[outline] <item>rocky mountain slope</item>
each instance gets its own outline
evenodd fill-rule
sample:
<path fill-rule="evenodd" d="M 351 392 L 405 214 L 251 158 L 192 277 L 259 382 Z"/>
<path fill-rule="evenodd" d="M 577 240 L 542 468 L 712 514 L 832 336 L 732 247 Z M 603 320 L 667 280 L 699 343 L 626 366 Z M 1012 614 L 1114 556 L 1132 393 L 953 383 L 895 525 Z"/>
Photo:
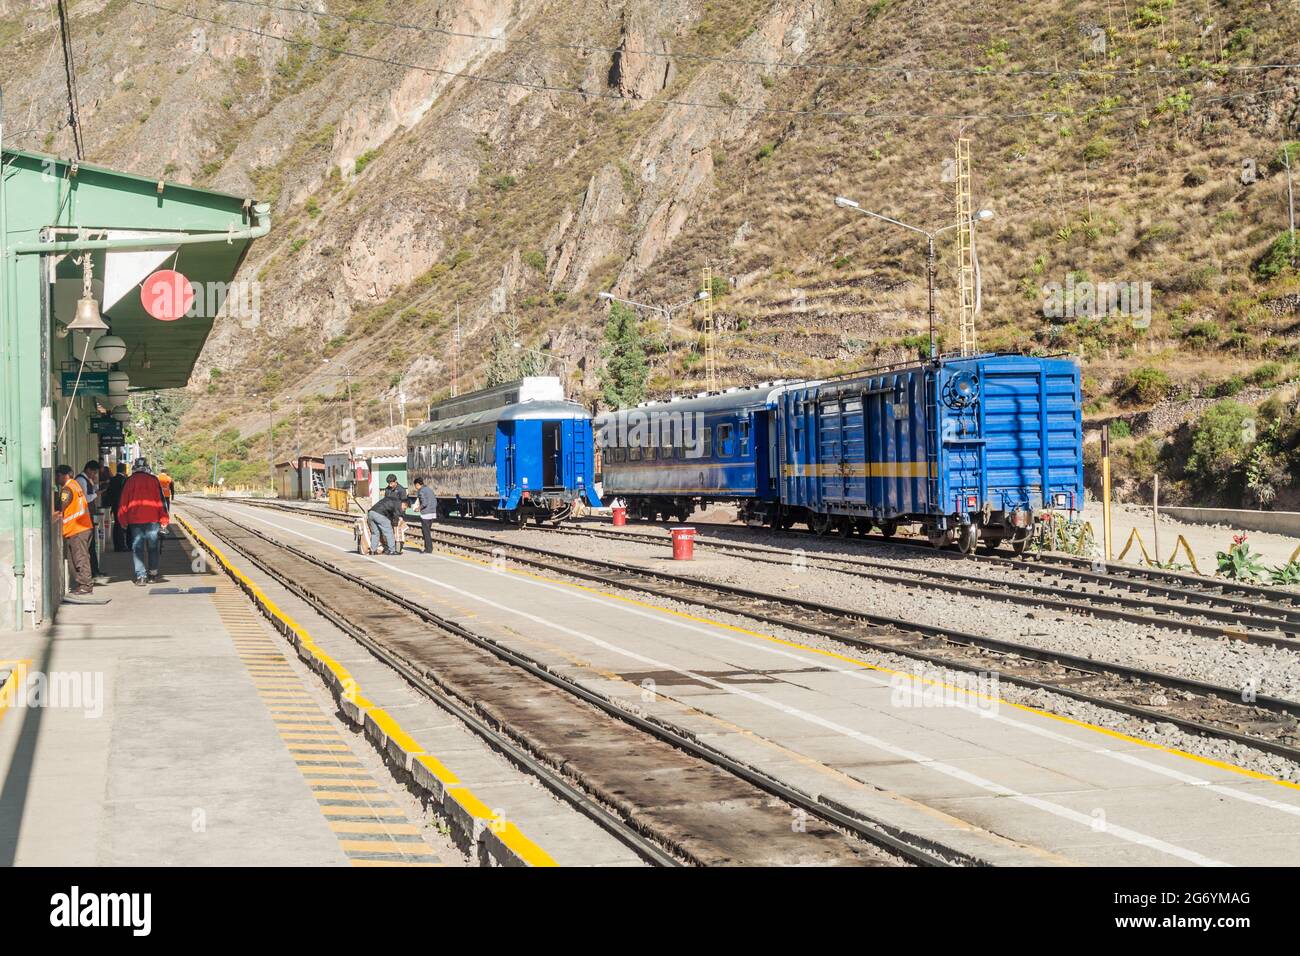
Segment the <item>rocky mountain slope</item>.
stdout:
<path fill-rule="evenodd" d="M 494 335 L 509 327 L 525 348 L 548 352 L 576 395 L 594 397 L 603 313 L 597 291 L 668 305 L 691 299 L 707 266 L 717 278 L 722 384 L 847 370 L 915 356 L 925 335 L 924 243 L 915 235 L 833 206 L 835 194 L 928 229 L 954 220 L 951 156 L 958 135 L 972 140 L 975 200 L 996 214 L 978 228 L 981 346 L 1081 353 L 1090 417 L 1128 416 L 1133 444 L 1178 427 L 1179 410 L 1200 398 L 1270 397 L 1300 373 L 1300 285 L 1288 254 L 1285 144 L 1300 139 L 1300 70 L 1269 65 L 1300 62 L 1300 10 L 1294 0 L 1089 0 L 1039 3 L 789 0 L 411 0 L 405 3 L 267 0 L 78 0 L 70 6 L 88 160 L 272 200 L 275 231 L 258 245 L 246 269 L 263 283 L 259 320 L 221 323 L 198 369 L 182 434 L 196 468 L 213 452 L 265 462 L 268 403 L 277 419 L 275 450 L 319 449 L 338 441 L 350 376 L 362 432 L 449 392 L 456 315 L 460 314 L 460 388 L 480 382 Z M 66 104 L 52 3 L 0 0 L 0 76 L 11 121 L 31 149 L 69 153 Z M 1150 283 L 1150 325 L 1130 315 L 1045 317 L 1044 297 L 1053 287 L 1092 281 Z M 677 314 L 670 367 L 660 320 L 647 321 L 657 391 L 674 381 L 703 387 L 700 320 L 686 309 Z M 940 241 L 939 306 L 945 347 L 956 344 L 952 232 Z"/>

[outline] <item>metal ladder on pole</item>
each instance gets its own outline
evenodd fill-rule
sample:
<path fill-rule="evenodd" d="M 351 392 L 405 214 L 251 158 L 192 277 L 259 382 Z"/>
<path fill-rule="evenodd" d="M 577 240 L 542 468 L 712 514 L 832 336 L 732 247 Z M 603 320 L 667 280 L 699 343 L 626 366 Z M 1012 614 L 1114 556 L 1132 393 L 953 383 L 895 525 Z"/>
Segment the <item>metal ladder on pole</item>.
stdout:
<path fill-rule="evenodd" d="M 956 146 L 956 199 L 958 230 L 959 327 L 960 355 L 966 356 L 974 355 L 977 350 L 975 324 L 975 284 L 971 229 L 973 216 L 971 186 L 970 139 L 958 138 Z"/>

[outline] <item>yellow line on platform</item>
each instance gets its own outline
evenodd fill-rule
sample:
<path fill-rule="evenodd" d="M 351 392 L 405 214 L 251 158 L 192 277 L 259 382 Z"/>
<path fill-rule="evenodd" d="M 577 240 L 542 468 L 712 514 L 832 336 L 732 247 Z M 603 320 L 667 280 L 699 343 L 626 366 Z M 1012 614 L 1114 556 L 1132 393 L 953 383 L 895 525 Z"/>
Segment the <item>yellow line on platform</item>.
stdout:
<path fill-rule="evenodd" d="M 276 605 L 257 584 L 231 563 L 227 557 L 180 515 L 173 515 L 191 539 L 213 556 L 237 586 L 248 594 L 254 606 L 285 628 L 288 640 L 309 651 L 357 699 L 365 699 L 365 694 L 348 671 L 320 648 L 306 630 Z M 377 786 L 354 756 L 334 758 L 335 766 L 307 762 L 308 754 L 297 751 L 294 759 L 308 783 L 344 783 L 355 786 Z M 510 822 L 502 831 L 502 841 L 512 852 L 532 866 L 557 866 L 555 860 Z M 409 855 L 432 856 L 434 851 L 425 843 L 340 840 L 340 846 L 349 853 L 383 852 Z M 464 786 L 458 786 L 456 800 L 462 808 L 489 824 L 499 824 L 494 813 Z M 279 716 L 272 716 L 278 730 L 323 730 L 330 723 L 303 720 L 301 716 Z M 268 698 L 286 696 L 276 687 L 285 682 L 252 677 L 259 694 L 272 706 Z M 385 728 L 388 738 L 403 740 L 413 747 L 418 746 L 395 720 L 384 714 L 389 723 Z M 218 599 L 229 596 L 219 591 L 212 596 L 220 614 L 223 606 Z M 321 805 L 321 812 L 327 816 L 338 815 L 335 808 Z M 387 808 L 366 806 L 366 811 L 388 815 Z M 394 807 L 394 814 L 405 818 L 405 812 Z M 247 611 L 248 605 L 241 601 L 238 605 Z M 354 866 L 367 861 L 353 859 Z M 331 759 L 331 754 L 320 754 L 324 758 Z M 354 806 L 343 810 L 357 811 Z M 339 779 L 352 774 L 349 780 Z"/>

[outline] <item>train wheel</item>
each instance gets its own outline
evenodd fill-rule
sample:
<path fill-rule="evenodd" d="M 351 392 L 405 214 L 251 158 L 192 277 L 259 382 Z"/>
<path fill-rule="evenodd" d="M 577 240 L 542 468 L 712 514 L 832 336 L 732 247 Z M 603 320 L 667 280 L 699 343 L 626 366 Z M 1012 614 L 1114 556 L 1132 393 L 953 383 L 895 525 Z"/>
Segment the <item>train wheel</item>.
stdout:
<path fill-rule="evenodd" d="M 958 549 L 964 554 L 968 555 L 974 552 L 979 541 L 980 536 L 979 527 L 974 524 L 969 524 L 962 527 L 958 535 Z"/>
<path fill-rule="evenodd" d="M 938 531 L 930 531 L 927 536 L 930 543 L 935 549 L 943 549 L 947 544 L 949 539 L 946 532 Z"/>
<path fill-rule="evenodd" d="M 870 521 L 866 519 L 857 519 L 854 526 L 856 531 L 859 536 L 866 537 L 870 533 L 872 525 Z"/>
<path fill-rule="evenodd" d="M 1011 546 L 1013 553 L 1017 556 L 1023 556 L 1027 548 L 1029 541 L 1028 536 L 1020 539 L 1011 541 Z"/>
<path fill-rule="evenodd" d="M 889 520 L 881 523 L 880 528 L 881 535 L 887 539 L 894 537 L 898 528 L 898 522 Z"/>
<path fill-rule="evenodd" d="M 991 538 L 989 539 L 981 539 L 979 543 L 981 550 L 985 553 L 990 555 L 997 552 L 1004 539 L 1000 538 Z"/>
<path fill-rule="evenodd" d="M 522 529 L 526 527 L 527 523 L 527 513 L 517 508 L 508 518 L 509 523 L 516 529 Z"/>
<path fill-rule="evenodd" d="M 843 538 L 849 538 L 853 532 L 855 523 L 853 519 L 849 518 L 839 518 L 836 523 L 839 535 Z"/>
<path fill-rule="evenodd" d="M 825 535 L 831 526 L 831 516 L 824 514 L 814 514 L 808 520 L 808 524 L 809 530 L 819 536 Z"/>

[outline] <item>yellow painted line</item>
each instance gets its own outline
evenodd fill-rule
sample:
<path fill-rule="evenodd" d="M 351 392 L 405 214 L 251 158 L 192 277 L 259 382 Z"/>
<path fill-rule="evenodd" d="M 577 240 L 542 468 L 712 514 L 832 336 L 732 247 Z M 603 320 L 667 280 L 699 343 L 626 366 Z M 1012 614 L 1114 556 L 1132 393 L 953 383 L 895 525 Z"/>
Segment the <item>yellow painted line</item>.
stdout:
<path fill-rule="evenodd" d="M 315 753 L 325 753 L 338 752 L 347 753 L 351 751 L 347 744 L 324 741 L 286 741 L 286 747 L 292 752 L 309 751 Z"/>
<path fill-rule="evenodd" d="M 301 647 L 308 649 L 338 680 L 349 687 L 354 697 L 361 697 L 363 691 L 348 670 L 319 648 L 305 629 L 278 607 L 255 582 L 233 565 L 226 556 L 179 514 L 176 519 L 189 535 L 213 556 L 227 573 L 252 595 L 254 604 L 292 633 Z M 504 828 L 512 835 L 508 847 L 531 866 L 556 866 L 554 859 L 520 831 L 511 823 Z M 411 753 L 418 752 L 421 757 L 425 756 L 423 749 L 404 730 L 399 723 L 386 715 L 387 721 L 383 726 L 386 735 L 404 749 L 409 744 Z M 307 766 L 299 762 L 301 772 L 327 777 L 356 772 L 348 767 Z M 314 730 L 309 722 L 276 720 L 278 729 Z M 487 807 L 465 787 L 457 784 L 458 798 L 461 802 L 472 801 L 483 807 Z M 426 844 L 403 845 L 404 852 L 413 852 L 417 845 L 422 853 L 433 853 Z M 436 766 L 454 780 L 454 776 L 439 762 L 435 761 Z M 339 840 L 346 851 L 350 841 Z"/>
<path fill-rule="evenodd" d="M 458 785 L 460 782 L 456 775 L 432 755 L 426 754 L 419 754 L 413 758 L 429 769 L 432 775 L 446 786 Z"/>
<path fill-rule="evenodd" d="M 1220 760 L 1195 754 L 1173 747 L 1156 743 L 1091 723 L 978 692 L 943 681 L 922 677 L 911 672 L 868 663 L 837 652 L 811 646 L 800 642 L 765 634 L 746 628 L 661 606 L 628 596 L 507 566 L 507 573 L 569 588 L 677 618 L 725 630 L 846 663 L 858 668 L 911 679 L 922 684 L 960 692 L 974 698 L 1094 732 L 1151 750 L 1165 753 L 1256 780 L 1269 782 L 1288 789 L 1300 791 L 1300 783 L 1295 783 Z M 435 553 L 485 567 L 494 567 L 490 562 L 440 549 Z"/>

